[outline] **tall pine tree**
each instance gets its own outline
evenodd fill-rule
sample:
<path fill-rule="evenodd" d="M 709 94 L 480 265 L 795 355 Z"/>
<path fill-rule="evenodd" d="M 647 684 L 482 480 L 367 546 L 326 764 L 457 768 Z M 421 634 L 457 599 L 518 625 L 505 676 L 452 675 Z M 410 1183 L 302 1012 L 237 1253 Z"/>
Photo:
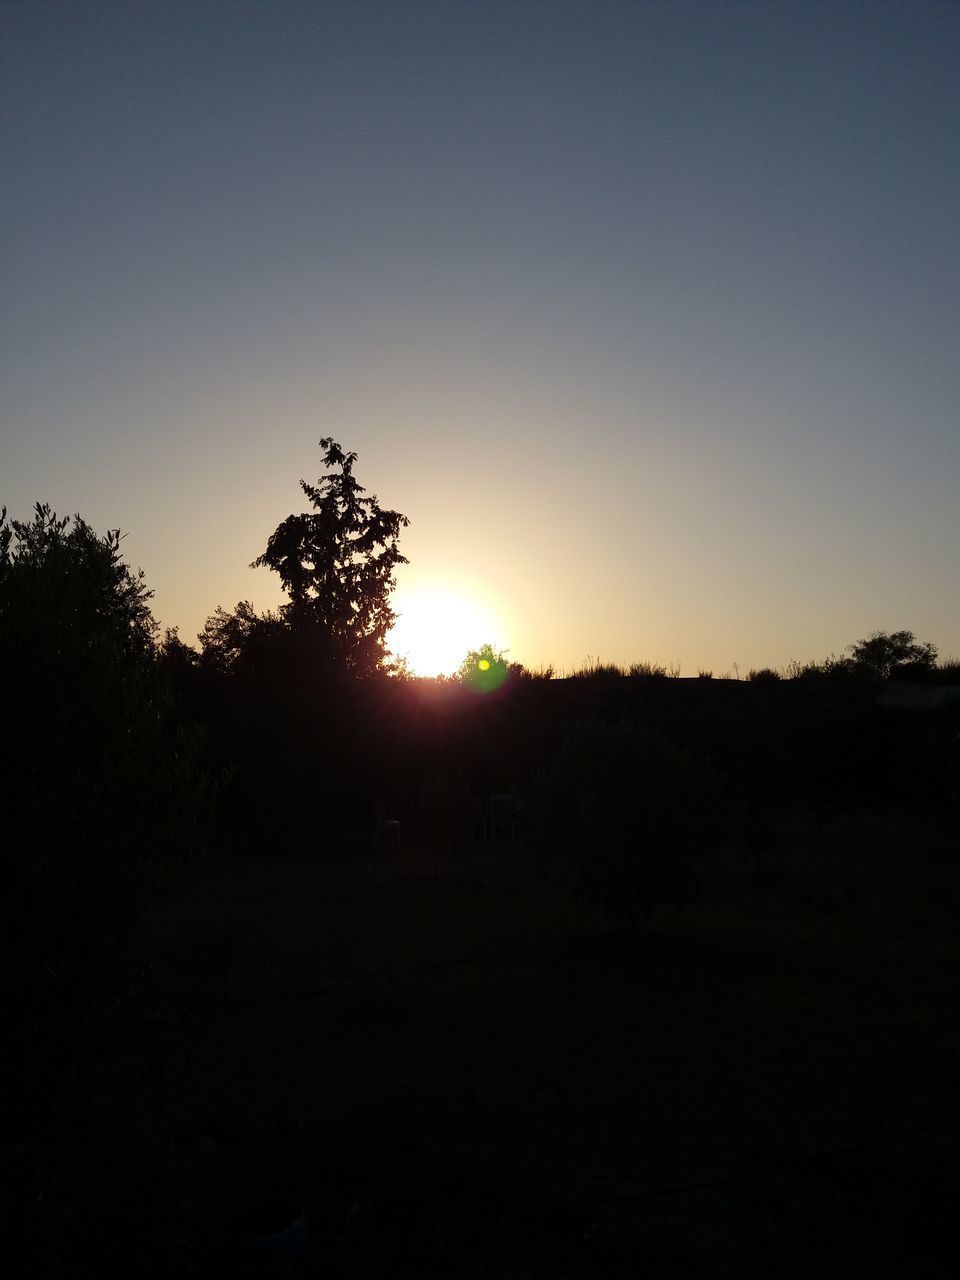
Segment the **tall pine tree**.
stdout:
<path fill-rule="evenodd" d="M 387 667 L 386 637 L 396 618 L 390 604 L 396 566 L 407 562 L 397 548 L 400 530 L 410 522 L 401 513 L 382 509 L 375 494 L 369 498 L 352 473 L 357 453 L 347 453 L 329 436 L 320 441 L 328 474 L 313 485 L 299 482 L 314 510 L 286 517 L 270 537 L 265 551 L 252 564 L 277 571 L 291 601 L 281 610 L 292 631 L 316 640 L 318 654 L 351 676 L 365 678 Z"/>

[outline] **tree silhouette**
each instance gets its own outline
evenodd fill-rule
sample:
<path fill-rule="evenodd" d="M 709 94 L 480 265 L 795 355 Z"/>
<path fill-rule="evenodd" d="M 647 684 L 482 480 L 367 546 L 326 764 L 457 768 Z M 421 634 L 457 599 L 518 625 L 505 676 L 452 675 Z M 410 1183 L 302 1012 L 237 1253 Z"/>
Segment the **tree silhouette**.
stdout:
<path fill-rule="evenodd" d="M 396 618 L 388 600 L 395 585 L 394 573 L 396 566 L 407 562 L 396 547 L 400 529 L 410 523 L 404 515 L 380 507 L 376 495 L 368 498 L 352 473 L 357 453 L 347 453 L 329 436 L 320 440 L 328 473 L 315 485 L 299 482 L 315 511 L 287 516 L 270 537 L 265 551 L 253 562 L 253 567 L 266 566 L 278 572 L 291 601 L 281 611 L 292 630 L 312 635 L 320 656 L 352 676 L 367 677 L 388 666 L 385 639 Z"/>
<path fill-rule="evenodd" d="M 142 572 L 132 572 L 122 560 L 118 529 L 100 537 L 81 517 L 59 519 L 49 506 L 37 502 L 31 522 L 11 520 L 0 510 L 0 673 L 4 706 L 0 806 L 7 840 L 0 842 L 0 862 L 5 892 L 0 911 L 0 987 L 9 976 L 68 970 L 76 951 L 96 947 L 141 894 L 154 872 L 163 873 L 197 844 L 211 788 L 201 769 L 202 733 L 178 721 L 170 674 L 161 661 L 158 634 Z"/>
<path fill-rule="evenodd" d="M 249 601 L 240 601 L 233 612 L 228 612 L 220 606 L 207 619 L 198 637 L 201 646 L 200 661 L 202 666 L 222 674 L 242 672 L 263 667 L 272 657 L 283 655 L 288 628 L 283 618 L 273 610 L 259 615 Z"/>
<path fill-rule="evenodd" d="M 462 684 L 477 692 L 488 693 L 498 689 L 506 682 L 511 670 L 504 654 L 494 648 L 493 644 L 487 643 L 468 653 L 457 671 L 455 678 Z"/>
<path fill-rule="evenodd" d="M 0 511 L 0 618 L 9 637 L 14 627 L 24 654 L 39 662 L 45 654 L 44 644 L 51 641 L 60 655 L 87 654 L 92 647 L 111 652 L 114 657 L 153 654 L 158 631 L 148 605 L 153 593 L 145 585 L 142 571 L 134 575 L 124 563 L 119 550 L 120 530 L 111 530 L 101 539 L 80 516 L 58 518 L 49 505 L 37 502 L 31 523 L 6 518 L 6 507 Z"/>
<path fill-rule="evenodd" d="M 936 666 L 937 650 L 933 644 L 917 642 L 913 633 L 906 629 L 890 634 L 880 631 L 850 646 L 853 668 L 860 673 L 876 678 L 886 680 L 894 674 L 916 674 L 930 672 Z"/>

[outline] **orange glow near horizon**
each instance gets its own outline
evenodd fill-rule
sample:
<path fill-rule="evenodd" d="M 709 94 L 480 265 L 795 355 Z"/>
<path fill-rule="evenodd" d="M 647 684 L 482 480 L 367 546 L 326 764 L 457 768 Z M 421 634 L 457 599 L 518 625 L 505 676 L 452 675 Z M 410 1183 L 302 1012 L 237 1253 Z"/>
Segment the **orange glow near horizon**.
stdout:
<path fill-rule="evenodd" d="M 479 602 L 445 590 L 425 588 L 407 596 L 396 604 L 397 621 L 388 637 L 388 644 L 395 657 L 405 658 L 412 673 L 417 676 L 450 675 L 457 671 L 467 654 L 491 641 L 498 629 L 495 618 Z"/>

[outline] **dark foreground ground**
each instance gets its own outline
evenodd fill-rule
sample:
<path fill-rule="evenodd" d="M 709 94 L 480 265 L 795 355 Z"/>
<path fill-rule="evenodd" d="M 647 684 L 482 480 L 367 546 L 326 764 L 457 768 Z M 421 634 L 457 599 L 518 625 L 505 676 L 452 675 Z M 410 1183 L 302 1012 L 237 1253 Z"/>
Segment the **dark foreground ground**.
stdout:
<path fill-rule="evenodd" d="M 954 1204 L 960 1204 L 960 899 L 959 860 L 931 833 L 893 811 L 824 816 L 798 811 L 783 819 L 774 847 L 751 859 L 725 855 L 705 877 L 702 900 L 632 935 L 579 916 L 540 880 L 519 845 L 480 844 L 439 862 L 421 848 L 275 859 L 207 870 L 146 922 L 117 966 L 119 1000 L 67 1070 L 51 1111 L 55 1137 L 37 1152 L 27 1223 L 28 1275 L 212 1275 L 211 1245 L 225 1219 L 254 1198 L 292 1195 L 306 1208 L 314 1249 L 302 1273 L 327 1277 L 791 1277 L 955 1274 Z"/>

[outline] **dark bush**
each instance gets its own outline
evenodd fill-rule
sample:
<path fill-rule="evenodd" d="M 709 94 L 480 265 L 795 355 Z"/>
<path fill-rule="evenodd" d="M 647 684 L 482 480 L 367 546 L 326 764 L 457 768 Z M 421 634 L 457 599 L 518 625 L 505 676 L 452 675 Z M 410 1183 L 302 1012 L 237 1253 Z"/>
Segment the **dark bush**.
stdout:
<path fill-rule="evenodd" d="M 936 667 L 937 647 L 928 642 L 918 642 L 913 633 L 906 629 L 892 633 L 875 632 L 869 637 L 850 646 L 852 667 L 856 673 L 875 679 L 884 680 L 897 676 L 910 679 L 934 671 Z"/>
<path fill-rule="evenodd" d="M 31 523 L 0 519 L 0 670 L 4 707 L 0 799 L 3 827 L 2 973 L 25 1001 L 36 1003 L 33 987 L 76 985 L 100 959 L 141 901 L 186 855 L 202 846 L 202 830 L 215 789 L 202 768 L 203 732 L 178 717 L 171 658 L 163 660 L 142 574 L 132 574 L 121 558 L 117 530 L 100 537 L 81 519 L 58 519 L 47 506 L 38 503 Z"/>
<path fill-rule="evenodd" d="M 780 674 L 775 670 L 768 667 L 750 670 L 747 677 L 750 682 L 765 684 L 775 683 L 781 679 Z"/>
<path fill-rule="evenodd" d="M 667 675 L 667 670 L 664 665 L 645 661 L 631 663 L 628 669 L 629 676 L 636 678 L 665 678 Z"/>

